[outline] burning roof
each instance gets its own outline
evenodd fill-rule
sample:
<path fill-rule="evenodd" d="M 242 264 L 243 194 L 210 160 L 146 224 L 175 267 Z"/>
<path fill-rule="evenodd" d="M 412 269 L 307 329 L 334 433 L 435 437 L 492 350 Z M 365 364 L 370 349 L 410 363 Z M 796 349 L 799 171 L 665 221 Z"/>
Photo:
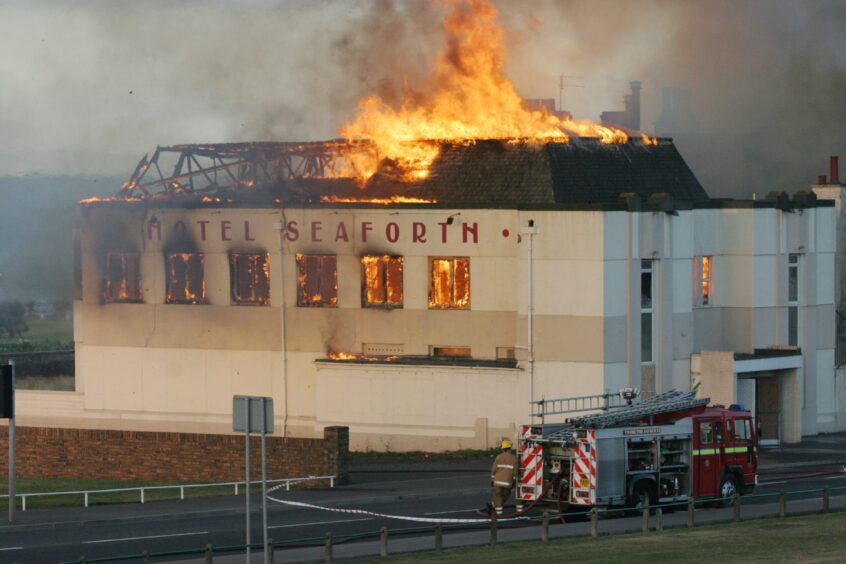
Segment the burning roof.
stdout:
<path fill-rule="evenodd" d="M 647 142 L 633 138 L 624 143 L 606 144 L 595 138 L 577 138 L 565 142 L 522 140 L 431 141 L 439 151 L 425 178 L 410 181 L 390 159 L 384 159 L 375 173 L 362 185 L 354 178 L 337 175 L 344 152 L 353 145 L 335 141 L 308 144 L 264 143 L 212 145 L 185 145 L 157 149 L 152 158 L 145 158 L 115 199 L 122 201 L 143 201 L 164 205 L 262 205 L 307 206 L 321 204 L 348 205 L 394 205 L 515 208 L 561 204 L 599 204 L 616 202 L 622 193 L 634 193 L 643 198 L 658 193 L 667 193 L 677 202 L 700 202 L 709 198 L 671 141 L 664 139 Z M 163 174 L 158 162 L 166 153 L 176 157 L 176 164 L 171 174 Z"/>

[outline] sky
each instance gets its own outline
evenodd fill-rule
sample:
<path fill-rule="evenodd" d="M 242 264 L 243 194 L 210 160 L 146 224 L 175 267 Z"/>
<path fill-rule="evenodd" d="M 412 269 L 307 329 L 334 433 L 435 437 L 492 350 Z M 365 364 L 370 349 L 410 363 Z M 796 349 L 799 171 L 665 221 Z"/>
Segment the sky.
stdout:
<path fill-rule="evenodd" d="M 443 40 L 441 22 L 448 1 L 333 0 L 225 1 L 0 1 L 0 171 L 0 175 L 55 174 L 100 174 L 128 176 L 140 157 L 157 145 L 265 140 L 316 140 L 337 137 L 340 126 L 354 117 L 358 99 L 373 93 L 395 100 L 406 84 L 418 84 L 426 75 Z M 630 80 L 643 80 L 642 129 L 650 134 L 661 110 L 663 88 L 688 89 L 690 97 L 689 119 L 675 141 L 706 189 L 714 196 L 747 197 L 775 190 L 802 191 L 828 170 L 828 155 L 846 153 L 846 3 L 841 0 L 528 0 L 496 1 L 508 46 L 506 72 L 522 97 L 559 97 L 559 75 L 568 75 L 562 105 L 577 117 L 597 120 L 603 110 L 620 109 Z"/>

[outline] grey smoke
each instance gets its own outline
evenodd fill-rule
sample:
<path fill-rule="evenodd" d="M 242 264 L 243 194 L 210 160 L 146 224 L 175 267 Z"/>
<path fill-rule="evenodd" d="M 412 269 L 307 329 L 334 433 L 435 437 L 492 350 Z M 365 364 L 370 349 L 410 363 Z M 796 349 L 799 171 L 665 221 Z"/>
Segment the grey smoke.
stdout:
<path fill-rule="evenodd" d="M 0 173 L 102 173 L 127 175 L 142 154 L 157 144 L 262 140 L 309 140 L 335 137 L 339 126 L 354 115 L 356 100 L 372 92 L 397 102 L 405 88 L 418 89 L 443 38 L 440 26 L 443 2 L 373 0 L 124 2 L 0 2 L 0 125 Z M 662 87 L 689 88 L 695 130 L 677 132 L 676 142 L 709 193 L 720 196 L 806 189 L 827 167 L 828 154 L 846 153 L 846 3 L 839 0 L 675 1 L 536 0 L 528 2 L 498 2 L 509 43 L 507 73 L 525 97 L 558 97 L 558 74 L 578 76 L 564 92 L 564 107 L 579 117 L 598 119 L 600 111 L 620 108 L 630 80 L 643 80 L 643 127 L 649 133 L 660 112 Z"/>

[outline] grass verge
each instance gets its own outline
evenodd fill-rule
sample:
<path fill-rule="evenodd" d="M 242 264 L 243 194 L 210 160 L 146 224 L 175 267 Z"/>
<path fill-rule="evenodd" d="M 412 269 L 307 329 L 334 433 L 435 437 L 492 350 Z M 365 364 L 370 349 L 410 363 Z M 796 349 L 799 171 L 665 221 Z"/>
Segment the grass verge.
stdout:
<path fill-rule="evenodd" d="M 692 530 L 679 529 L 643 534 L 625 534 L 602 536 L 597 539 L 583 538 L 556 540 L 544 544 L 539 541 L 502 544 L 495 547 L 461 548 L 382 558 L 355 559 L 355 562 L 368 562 L 415 563 L 419 562 L 472 564 L 476 563 L 571 562 L 626 563 L 690 563 L 737 562 L 751 563 L 790 562 L 843 562 L 846 551 L 846 512 L 781 519 L 764 519 L 731 524 L 698 527 Z"/>

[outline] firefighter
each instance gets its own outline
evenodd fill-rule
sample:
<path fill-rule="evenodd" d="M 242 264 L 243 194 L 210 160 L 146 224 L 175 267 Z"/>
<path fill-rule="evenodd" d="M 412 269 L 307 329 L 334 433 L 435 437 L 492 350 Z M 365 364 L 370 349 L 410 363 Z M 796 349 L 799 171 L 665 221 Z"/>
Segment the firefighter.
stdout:
<path fill-rule="evenodd" d="M 517 465 L 517 459 L 515 455 L 511 450 L 512 445 L 512 441 L 508 439 L 504 439 L 501 443 L 502 452 L 494 459 L 491 471 L 491 484 L 493 488 L 493 506 L 497 516 L 502 515 L 504 502 L 509 499 L 514 482 Z"/>

